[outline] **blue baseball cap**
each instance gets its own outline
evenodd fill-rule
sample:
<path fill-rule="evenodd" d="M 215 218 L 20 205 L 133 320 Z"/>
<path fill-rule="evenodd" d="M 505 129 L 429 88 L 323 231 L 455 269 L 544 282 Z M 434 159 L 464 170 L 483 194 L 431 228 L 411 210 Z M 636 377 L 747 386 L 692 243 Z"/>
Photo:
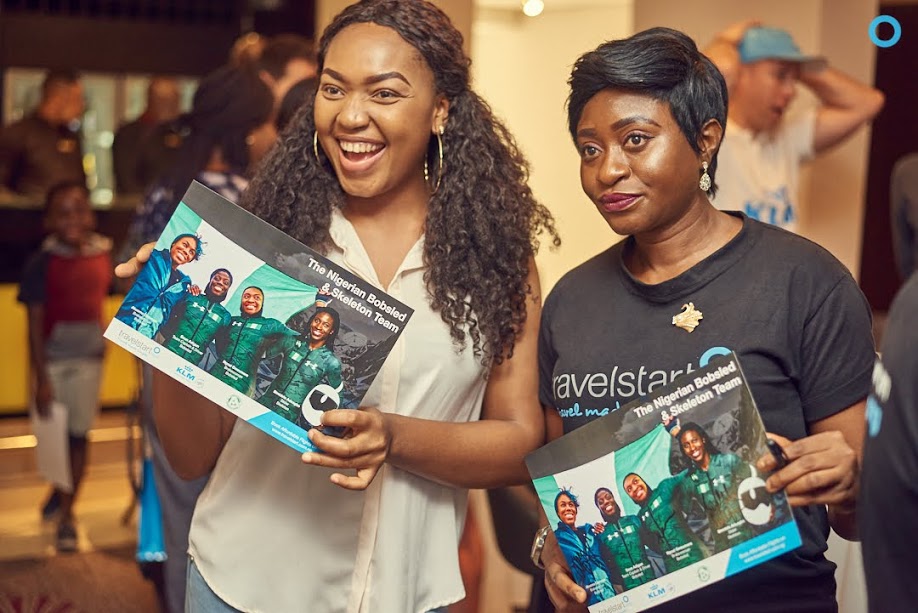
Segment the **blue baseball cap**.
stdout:
<path fill-rule="evenodd" d="M 816 69 L 824 67 L 826 63 L 825 58 L 817 56 L 809 56 L 802 53 L 788 32 L 781 29 L 769 27 L 754 27 L 747 30 L 738 47 L 741 63 L 748 63 L 769 59 L 788 61 L 803 64 L 808 68 Z"/>

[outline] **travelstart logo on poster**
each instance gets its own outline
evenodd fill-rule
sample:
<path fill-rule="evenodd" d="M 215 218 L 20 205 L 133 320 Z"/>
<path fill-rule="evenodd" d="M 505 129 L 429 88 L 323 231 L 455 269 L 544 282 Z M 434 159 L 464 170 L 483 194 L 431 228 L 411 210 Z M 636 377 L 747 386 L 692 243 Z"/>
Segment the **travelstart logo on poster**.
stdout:
<path fill-rule="evenodd" d="M 161 349 L 159 345 L 151 341 L 145 337 L 132 334 L 123 330 L 118 330 L 118 339 L 124 342 L 138 353 L 144 356 L 154 356 L 159 354 Z"/>
<path fill-rule="evenodd" d="M 631 608 L 629 604 L 630 600 L 627 594 L 622 596 L 621 600 L 614 603 L 603 604 L 600 608 L 597 609 L 597 613 L 621 613 L 627 611 Z"/>

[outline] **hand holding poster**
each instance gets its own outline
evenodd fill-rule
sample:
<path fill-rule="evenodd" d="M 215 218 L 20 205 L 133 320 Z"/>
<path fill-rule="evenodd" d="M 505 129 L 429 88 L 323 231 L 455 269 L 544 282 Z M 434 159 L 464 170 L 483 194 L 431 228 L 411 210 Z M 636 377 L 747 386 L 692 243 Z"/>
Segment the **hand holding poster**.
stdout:
<path fill-rule="evenodd" d="M 756 460 L 768 453 L 764 428 L 735 354 L 730 354 L 655 391 L 554 441 L 529 455 L 526 461 L 539 497 L 575 582 L 586 589 L 591 612 L 640 611 L 721 580 L 798 547 L 802 541 L 783 493 L 768 493 L 764 476 L 755 469 Z"/>
<path fill-rule="evenodd" d="M 191 184 L 104 336 L 192 389 L 297 450 L 317 451 L 305 434 L 308 429 L 321 426 L 321 413 L 336 408 L 356 409 L 413 312 L 408 307 L 196 182 Z M 340 436 L 344 433 L 325 427 L 324 433 Z"/>

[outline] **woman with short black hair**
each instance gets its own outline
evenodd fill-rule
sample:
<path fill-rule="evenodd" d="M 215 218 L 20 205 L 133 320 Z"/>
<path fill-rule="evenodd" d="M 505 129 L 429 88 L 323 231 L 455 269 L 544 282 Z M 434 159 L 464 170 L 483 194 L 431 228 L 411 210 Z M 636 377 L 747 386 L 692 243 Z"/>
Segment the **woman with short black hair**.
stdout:
<path fill-rule="evenodd" d="M 581 158 L 581 187 L 613 231 L 627 238 L 566 274 L 546 299 L 540 335 L 540 394 L 551 439 L 585 424 L 607 406 L 613 410 L 732 349 L 738 355 L 767 430 L 780 442 L 790 462 L 767 479 L 769 491 L 785 491 L 804 540 L 802 547 L 691 594 L 692 610 L 836 612 L 834 565 L 823 556 L 830 526 L 846 539 L 855 537 L 857 479 L 867 393 L 874 361 L 869 308 L 853 277 L 831 254 L 807 240 L 735 213 L 719 212 L 708 200 L 716 188 L 717 153 L 726 122 L 727 92 L 722 76 L 689 37 L 672 29 L 654 28 L 625 39 L 607 42 L 578 58 L 571 73 L 568 112 L 569 131 Z M 560 552 L 548 543 L 546 585 L 559 611 L 581 610 L 587 593 L 570 579 Z M 778 468 L 771 457 L 760 459 L 756 468 L 766 474 Z M 677 600 L 654 610 L 682 612 L 688 602 Z M 591 385 L 552 385 L 573 378 Z M 608 385 L 592 384 L 601 373 Z"/>

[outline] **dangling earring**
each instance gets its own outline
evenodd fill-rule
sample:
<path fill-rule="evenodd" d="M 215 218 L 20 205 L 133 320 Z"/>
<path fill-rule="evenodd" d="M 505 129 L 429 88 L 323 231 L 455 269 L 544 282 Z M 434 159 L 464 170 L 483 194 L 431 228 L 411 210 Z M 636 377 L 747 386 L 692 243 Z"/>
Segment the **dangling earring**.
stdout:
<path fill-rule="evenodd" d="M 319 156 L 318 147 L 317 135 L 317 131 L 315 131 L 314 134 L 313 144 L 314 154 L 316 159 L 319 164 L 321 164 L 321 160 Z"/>
<path fill-rule="evenodd" d="M 699 187 L 702 191 L 707 192 L 710 190 L 712 182 L 710 177 L 707 172 L 708 166 L 708 162 L 704 161 L 702 165 L 703 174 L 701 176 L 699 180 Z"/>

